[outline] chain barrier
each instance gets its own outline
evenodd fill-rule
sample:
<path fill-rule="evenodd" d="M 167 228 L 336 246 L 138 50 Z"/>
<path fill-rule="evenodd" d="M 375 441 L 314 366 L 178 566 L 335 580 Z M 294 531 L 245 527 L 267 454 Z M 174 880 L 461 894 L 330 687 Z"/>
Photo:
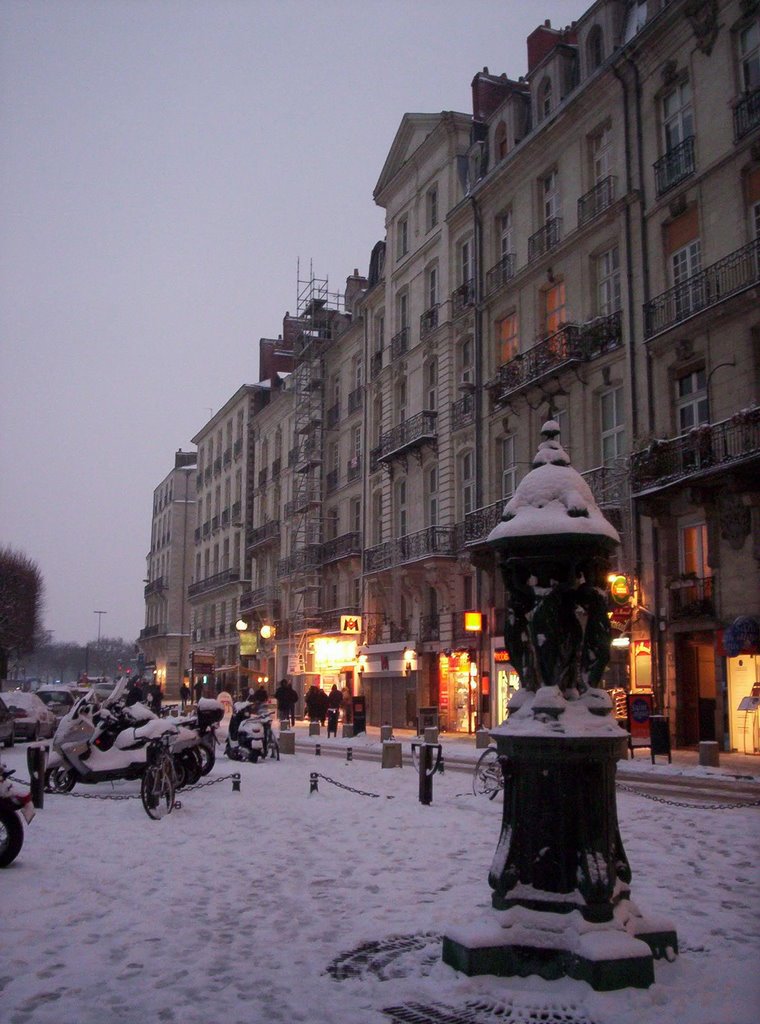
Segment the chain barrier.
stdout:
<path fill-rule="evenodd" d="M 687 802 L 670 799 L 643 792 L 632 787 L 618 782 L 617 788 L 643 798 L 671 806 L 685 807 L 695 809 L 736 809 L 756 806 L 760 806 L 760 799 L 752 801 L 747 801 L 728 803 L 718 803 L 712 804 Z"/>
<path fill-rule="evenodd" d="M 141 799 L 141 793 L 125 794 L 76 793 L 72 791 L 61 793 L 53 791 L 46 791 L 46 795 L 65 796 L 82 799 L 99 800 L 122 801 L 134 799 Z M 218 783 L 230 780 L 234 783 L 240 781 L 240 773 L 231 773 L 198 783 L 194 785 L 183 787 L 177 790 L 178 793 L 186 793 L 194 790 L 212 786 Z M 19 779 L 18 781 L 28 785 L 29 783 Z"/>
<path fill-rule="evenodd" d="M 365 796 L 371 798 L 379 798 L 383 795 L 357 789 L 344 784 L 321 773 L 311 772 L 311 777 L 320 778 L 329 783 L 337 787 L 359 795 Z M 386 795 L 386 799 L 394 799 L 393 795 Z"/>

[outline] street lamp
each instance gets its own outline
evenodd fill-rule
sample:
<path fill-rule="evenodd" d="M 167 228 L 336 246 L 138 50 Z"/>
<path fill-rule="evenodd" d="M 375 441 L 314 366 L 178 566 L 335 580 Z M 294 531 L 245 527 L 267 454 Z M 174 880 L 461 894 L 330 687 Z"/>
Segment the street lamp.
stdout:
<path fill-rule="evenodd" d="M 103 610 L 94 610 L 93 614 L 98 615 L 98 635 L 97 642 L 100 673 L 103 676 L 103 670 L 101 644 L 101 623 L 103 614 L 104 615 L 108 613 Z"/>

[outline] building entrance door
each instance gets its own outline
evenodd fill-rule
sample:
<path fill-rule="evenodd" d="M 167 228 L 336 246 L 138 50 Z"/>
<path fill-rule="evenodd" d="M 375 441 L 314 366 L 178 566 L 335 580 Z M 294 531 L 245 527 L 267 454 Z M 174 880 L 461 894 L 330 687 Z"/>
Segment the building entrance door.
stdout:
<path fill-rule="evenodd" d="M 716 740 L 716 687 L 714 646 L 712 634 L 707 633 L 683 634 L 677 638 L 675 652 L 677 711 L 676 737 L 678 746 L 695 746 L 700 740 Z"/>

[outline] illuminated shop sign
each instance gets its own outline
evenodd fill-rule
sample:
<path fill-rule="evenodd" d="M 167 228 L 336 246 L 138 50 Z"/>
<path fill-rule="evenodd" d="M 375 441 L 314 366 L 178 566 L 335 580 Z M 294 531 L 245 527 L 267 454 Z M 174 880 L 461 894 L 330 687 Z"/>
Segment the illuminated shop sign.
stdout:
<path fill-rule="evenodd" d="M 316 670 L 320 672 L 336 671 L 347 666 L 352 666 L 355 661 L 357 652 L 357 642 L 353 639 L 342 639 L 335 637 L 318 637 L 313 640 L 314 664 Z"/>

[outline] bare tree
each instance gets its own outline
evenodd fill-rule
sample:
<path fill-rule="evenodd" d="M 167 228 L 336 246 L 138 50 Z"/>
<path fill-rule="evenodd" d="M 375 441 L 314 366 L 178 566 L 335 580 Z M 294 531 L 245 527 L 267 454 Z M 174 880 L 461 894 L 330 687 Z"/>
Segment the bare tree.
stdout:
<path fill-rule="evenodd" d="M 8 661 L 11 655 L 21 656 L 34 650 L 35 639 L 41 632 L 44 585 L 43 577 L 36 563 L 23 553 L 6 546 L 0 549 L 0 680 L 7 678 L 8 670 Z"/>

